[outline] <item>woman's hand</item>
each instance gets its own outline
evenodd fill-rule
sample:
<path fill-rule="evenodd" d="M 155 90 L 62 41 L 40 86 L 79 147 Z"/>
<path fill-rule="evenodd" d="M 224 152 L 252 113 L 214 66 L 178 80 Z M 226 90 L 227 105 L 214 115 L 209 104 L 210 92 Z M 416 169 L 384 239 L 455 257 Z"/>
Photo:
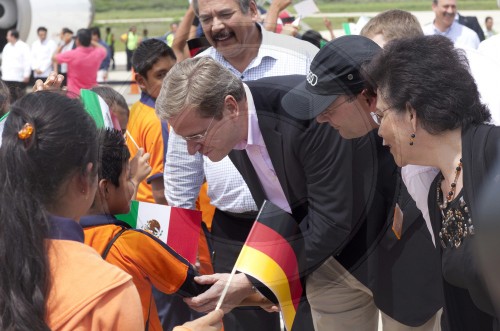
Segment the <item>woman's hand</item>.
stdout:
<path fill-rule="evenodd" d="M 34 92 L 48 90 L 57 90 L 61 89 L 61 85 L 64 79 L 64 76 L 53 71 L 52 71 L 47 78 L 45 82 L 44 82 L 40 79 L 36 80 L 32 90 Z"/>

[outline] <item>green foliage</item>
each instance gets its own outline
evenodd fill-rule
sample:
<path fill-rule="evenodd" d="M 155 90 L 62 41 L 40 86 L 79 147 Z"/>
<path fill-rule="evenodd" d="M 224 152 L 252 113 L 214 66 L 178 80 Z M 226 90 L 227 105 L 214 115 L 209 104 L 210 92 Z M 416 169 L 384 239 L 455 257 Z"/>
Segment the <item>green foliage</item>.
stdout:
<path fill-rule="evenodd" d="M 186 9 L 188 4 L 188 0 L 94 0 L 94 2 L 97 14 L 107 14 L 117 18 L 130 18 L 130 16 L 141 17 L 161 17 L 171 11 L 179 12 Z M 315 0 L 322 12 L 377 12 L 396 8 L 406 10 L 426 11 L 431 10 L 431 0 Z M 458 5 L 460 10 L 493 10 L 497 9 L 496 0 L 460 0 Z M 293 3 L 299 2 L 301 0 L 293 0 Z M 147 16 L 137 16 L 137 14 L 144 14 Z"/>
<path fill-rule="evenodd" d="M 131 25 L 136 25 L 140 36 L 143 29 L 149 29 L 149 36 L 162 36 L 168 29 L 169 23 L 173 20 L 180 20 L 188 6 L 188 0 L 93 0 L 96 7 L 95 24 L 101 26 L 111 26 L 116 38 L 128 30 Z M 347 13 L 370 12 L 375 13 L 390 9 L 399 9 L 411 11 L 431 11 L 432 0 L 315 0 L 322 13 Z M 497 10 L 496 0 L 460 0 L 458 4 L 460 10 Z M 302 22 L 317 30 L 324 30 L 324 24 L 321 17 L 307 17 Z M 342 17 L 331 17 L 332 25 L 337 28 L 341 26 L 342 22 L 357 21 L 359 15 L 346 15 Z M 117 39 L 116 47 L 118 51 L 123 50 L 124 44 Z M 294 13 L 293 7 L 289 6 L 289 11 Z M 294 4 L 301 0 L 293 0 Z M 129 19 L 139 19 L 139 21 L 133 21 Z M 164 20 L 154 20 L 156 18 Z M 264 2 L 259 0 L 258 3 Z"/>

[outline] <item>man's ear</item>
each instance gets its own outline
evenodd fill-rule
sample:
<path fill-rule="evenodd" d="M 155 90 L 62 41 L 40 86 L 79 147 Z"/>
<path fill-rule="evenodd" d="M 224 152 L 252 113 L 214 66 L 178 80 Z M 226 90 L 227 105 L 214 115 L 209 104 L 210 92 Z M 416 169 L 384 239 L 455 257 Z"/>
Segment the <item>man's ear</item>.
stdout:
<path fill-rule="evenodd" d="M 249 7 L 249 11 L 254 22 L 258 22 L 260 19 L 260 14 L 255 1 L 254 0 L 250 0 Z"/>
<path fill-rule="evenodd" d="M 228 111 L 230 116 L 234 116 L 232 115 L 238 116 L 239 114 L 239 107 L 238 103 L 234 97 L 230 95 L 229 95 L 225 97 L 224 104 L 225 110 L 227 110 Z"/>
<path fill-rule="evenodd" d="M 145 91 L 146 89 L 146 79 L 141 75 L 137 73 L 135 73 L 135 80 L 141 89 L 141 90 Z"/>
<path fill-rule="evenodd" d="M 98 184 L 99 193 L 101 197 L 105 198 L 103 199 L 108 199 L 108 187 L 109 183 L 107 179 L 101 179 Z"/>
<path fill-rule="evenodd" d="M 363 89 L 361 93 L 362 97 L 366 100 L 366 102 L 370 107 L 371 108 L 375 106 L 373 105 L 376 105 L 377 98 L 369 92 L 368 91 L 367 89 Z"/>

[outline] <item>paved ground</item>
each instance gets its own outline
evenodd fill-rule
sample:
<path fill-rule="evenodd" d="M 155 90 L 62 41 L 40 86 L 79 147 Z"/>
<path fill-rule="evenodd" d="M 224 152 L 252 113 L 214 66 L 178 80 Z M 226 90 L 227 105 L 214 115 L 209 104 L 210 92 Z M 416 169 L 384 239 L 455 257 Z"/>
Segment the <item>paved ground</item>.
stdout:
<path fill-rule="evenodd" d="M 133 104 L 135 102 L 140 99 L 140 94 L 135 93 L 131 93 L 133 90 L 129 84 L 120 83 L 116 84 L 113 82 L 126 82 L 132 80 L 132 76 L 130 71 L 126 71 L 126 56 L 125 52 L 117 52 L 114 57 L 116 62 L 116 69 L 109 71 L 108 79 L 110 82 L 112 87 L 123 95 L 129 105 Z"/>

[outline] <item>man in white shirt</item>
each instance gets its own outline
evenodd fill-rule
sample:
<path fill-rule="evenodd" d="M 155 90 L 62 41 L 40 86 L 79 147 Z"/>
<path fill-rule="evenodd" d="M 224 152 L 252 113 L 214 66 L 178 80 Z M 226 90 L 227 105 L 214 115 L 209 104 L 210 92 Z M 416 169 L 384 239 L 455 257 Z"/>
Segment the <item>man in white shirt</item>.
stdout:
<path fill-rule="evenodd" d="M 454 43 L 455 47 L 477 49 L 480 42 L 478 35 L 474 31 L 467 27 L 458 23 L 455 19 L 457 16 L 456 0 L 433 0 L 432 8 L 435 14 L 435 21 L 423 27 L 423 31 L 425 35 L 442 35 L 448 38 Z"/>
<path fill-rule="evenodd" d="M 62 46 L 61 53 L 64 53 L 71 50 L 76 47 L 73 36 L 73 31 L 66 27 L 61 30 L 59 46 Z M 56 71 L 60 74 L 64 76 L 62 87 L 67 85 L 67 71 L 68 65 L 65 63 L 60 64 L 54 63 L 54 71 Z"/>
<path fill-rule="evenodd" d="M 24 95 L 31 71 L 30 60 L 30 51 L 29 47 L 26 43 L 19 39 L 19 31 L 12 29 L 7 32 L 7 40 L 8 42 L 5 46 L 2 53 L 2 62 L 1 67 L 2 75 L 2 79 L 9 89 L 11 103 Z"/>
<path fill-rule="evenodd" d="M 46 80 L 52 70 L 52 57 L 57 47 L 56 43 L 52 40 L 47 38 L 47 29 L 44 27 L 40 27 L 36 30 L 39 38 L 32 44 L 32 61 L 31 66 L 33 71 L 33 75 L 35 79 L 41 79 L 44 81 Z"/>

